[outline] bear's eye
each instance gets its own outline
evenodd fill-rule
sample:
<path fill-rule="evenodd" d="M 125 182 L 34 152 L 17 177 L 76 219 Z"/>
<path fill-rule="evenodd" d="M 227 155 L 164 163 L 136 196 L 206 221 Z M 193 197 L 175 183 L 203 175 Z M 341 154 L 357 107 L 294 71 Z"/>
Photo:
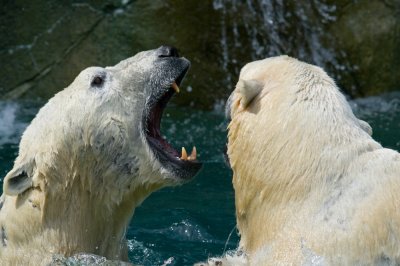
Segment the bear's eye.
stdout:
<path fill-rule="evenodd" d="M 92 81 L 91 84 L 93 86 L 98 87 L 102 86 L 104 82 L 104 78 L 100 76 L 95 76 Z"/>

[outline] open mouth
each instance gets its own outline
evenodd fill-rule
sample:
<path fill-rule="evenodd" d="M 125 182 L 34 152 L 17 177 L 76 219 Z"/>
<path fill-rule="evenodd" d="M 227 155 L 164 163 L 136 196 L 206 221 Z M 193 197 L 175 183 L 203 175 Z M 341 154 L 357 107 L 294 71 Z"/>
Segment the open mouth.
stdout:
<path fill-rule="evenodd" d="M 145 123 L 146 131 L 146 138 L 150 146 L 157 158 L 165 168 L 171 171 L 180 178 L 185 179 L 190 179 L 196 174 L 201 167 L 201 163 L 197 162 L 197 152 L 196 147 L 193 147 L 189 155 L 184 146 L 179 153 L 167 140 L 163 138 L 160 129 L 162 115 L 165 108 L 172 96 L 180 91 L 179 87 L 188 70 L 187 66 L 178 77 L 173 81 L 168 89 L 164 90 L 160 96 L 150 105 L 150 109 Z"/>

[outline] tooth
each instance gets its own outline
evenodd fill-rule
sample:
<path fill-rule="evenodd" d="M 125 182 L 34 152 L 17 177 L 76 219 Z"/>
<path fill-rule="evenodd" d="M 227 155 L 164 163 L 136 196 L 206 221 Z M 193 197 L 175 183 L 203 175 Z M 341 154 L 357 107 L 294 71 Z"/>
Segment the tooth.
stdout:
<path fill-rule="evenodd" d="M 196 160 L 197 156 L 197 151 L 195 146 L 194 146 L 190 155 L 188 158 L 188 160 L 193 160 L 191 161 Z"/>
<path fill-rule="evenodd" d="M 188 159 L 187 153 L 184 147 L 182 147 L 181 158 L 179 159 L 186 160 Z"/>
<path fill-rule="evenodd" d="M 180 90 L 177 84 L 176 83 L 175 81 L 171 86 L 177 94 L 178 93 L 180 92 Z"/>

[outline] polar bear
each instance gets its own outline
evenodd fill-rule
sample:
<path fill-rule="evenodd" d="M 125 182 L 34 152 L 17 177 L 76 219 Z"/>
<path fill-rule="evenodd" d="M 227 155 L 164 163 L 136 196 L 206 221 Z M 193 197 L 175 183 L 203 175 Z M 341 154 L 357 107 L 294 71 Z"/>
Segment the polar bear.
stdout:
<path fill-rule="evenodd" d="M 239 249 L 246 254 L 246 265 L 400 265 L 400 156 L 398 152 L 384 148 L 371 137 L 372 129 L 367 123 L 356 118 L 346 100 L 333 81 L 322 69 L 287 56 L 279 56 L 249 63 L 242 68 L 239 80 L 227 103 L 227 113 L 230 117 L 228 140 L 228 156 L 233 172 L 237 225 L 241 237 Z"/>
<path fill-rule="evenodd" d="M 177 152 L 160 134 L 160 121 L 164 108 L 171 97 L 176 93 L 190 65 L 188 60 L 179 56 L 175 47 L 163 46 L 158 49 L 142 52 L 111 67 L 90 67 L 81 72 L 69 87 L 58 93 L 42 108 L 23 134 L 14 166 L 4 179 L 0 208 L 0 265 L 41 265 L 49 263 L 53 254 L 68 256 L 82 252 L 96 254 L 115 260 L 128 260 L 125 233 L 135 208 L 152 192 L 166 186 L 179 185 L 192 179 L 202 165 L 196 159 L 196 149 L 190 156 Z"/>

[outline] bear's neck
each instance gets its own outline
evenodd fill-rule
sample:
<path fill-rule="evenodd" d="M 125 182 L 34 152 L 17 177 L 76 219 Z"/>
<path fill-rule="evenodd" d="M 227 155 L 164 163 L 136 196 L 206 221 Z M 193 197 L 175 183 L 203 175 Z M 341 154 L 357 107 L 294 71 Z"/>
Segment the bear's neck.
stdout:
<path fill-rule="evenodd" d="M 268 133 L 261 133 L 253 128 L 243 128 L 253 123 L 244 120 L 252 117 L 244 117 L 230 124 L 229 139 L 230 146 L 228 152 L 234 173 L 233 180 L 238 228 L 241 235 L 241 244 L 247 251 L 252 252 L 276 236 L 298 210 L 311 200 L 317 201 L 323 198 L 328 189 L 343 178 L 352 178 L 345 174 L 350 164 L 363 153 L 382 148 L 367 133 L 351 124 L 342 126 L 339 133 L 336 124 L 325 121 L 304 121 L 305 126 L 288 128 L 283 127 L 275 121 L 268 121 Z M 322 126 L 320 127 L 305 127 L 313 122 Z M 296 117 L 296 122 L 301 124 L 300 118 Z M 259 232 L 263 232 L 261 237 Z"/>
<path fill-rule="evenodd" d="M 51 195 L 45 199 L 43 214 L 43 237 L 44 241 L 52 242 L 53 240 L 51 253 L 59 253 L 66 256 L 70 256 L 77 253 L 87 253 L 94 254 L 106 257 L 107 259 L 128 261 L 128 257 L 127 242 L 125 236 L 127 228 L 136 208 L 150 193 L 159 188 L 159 184 L 152 186 L 138 186 L 133 189 L 123 197 L 115 202 L 104 204 L 104 200 L 83 190 L 81 191 L 76 187 L 69 193 L 65 193 L 61 196 Z M 53 202 L 46 207 L 46 201 Z"/>

